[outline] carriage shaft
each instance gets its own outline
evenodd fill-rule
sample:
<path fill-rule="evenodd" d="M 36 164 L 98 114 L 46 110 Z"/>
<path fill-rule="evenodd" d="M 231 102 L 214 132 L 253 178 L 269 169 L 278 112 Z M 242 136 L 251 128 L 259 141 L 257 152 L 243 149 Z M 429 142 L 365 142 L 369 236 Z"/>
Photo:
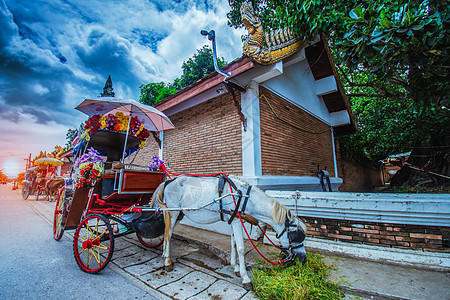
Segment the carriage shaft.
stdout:
<path fill-rule="evenodd" d="M 223 195 L 199 207 L 191 208 L 155 208 L 136 206 L 134 205 L 129 208 L 128 211 L 133 212 L 138 212 L 159 211 L 163 211 L 161 212 L 168 211 L 188 211 L 199 210 L 211 205 L 215 203 L 220 203 L 217 201 L 219 201 L 227 197 L 234 196 L 239 196 L 239 194 L 235 193 L 229 193 L 224 195 Z M 248 196 L 244 196 L 242 197 L 246 197 Z"/>

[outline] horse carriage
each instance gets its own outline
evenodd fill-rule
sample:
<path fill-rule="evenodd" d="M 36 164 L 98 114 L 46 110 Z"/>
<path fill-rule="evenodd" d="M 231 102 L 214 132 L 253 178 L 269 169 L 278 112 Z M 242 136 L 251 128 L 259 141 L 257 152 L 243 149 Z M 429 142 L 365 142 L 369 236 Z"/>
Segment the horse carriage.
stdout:
<path fill-rule="evenodd" d="M 150 199 L 154 191 L 165 179 L 165 173 L 157 171 L 149 171 L 147 167 L 130 164 L 125 164 L 113 161 L 119 157 L 113 155 L 124 145 L 125 135 L 120 133 L 104 131 L 96 131 L 83 149 L 90 149 L 78 152 L 81 158 L 87 153 L 97 151 L 106 152 L 107 160 L 101 165 L 103 170 L 95 184 L 88 186 L 77 185 L 78 179 L 72 178 L 65 180 L 65 185 L 60 191 L 55 209 L 53 231 L 55 240 L 60 240 L 65 230 L 75 230 L 74 239 L 74 254 L 76 261 L 82 270 L 89 273 L 96 273 L 103 269 L 111 259 L 114 251 L 114 239 L 129 234 L 136 232 L 139 240 L 145 247 L 156 247 L 162 244 L 164 226 L 161 213 L 152 213 L 140 218 L 135 218 L 135 207 L 148 208 Z M 136 138 L 130 136 L 127 141 L 126 150 L 132 149 L 138 142 Z M 150 230 L 138 232 L 142 224 L 146 224 Z"/>
<path fill-rule="evenodd" d="M 77 159 L 74 165 L 79 167 L 78 175 L 65 179 L 65 185 L 60 191 L 55 210 L 53 231 L 55 240 L 61 239 L 64 230 L 75 229 L 73 246 L 75 259 L 82 270 L 89 273 L 96 273 L 105 268 L 113 256 L 115 238 L 135 232 L 140 242 L 147 247 L 156 247 L 164 243 L 163 257 L 166 270 L 170 271 L 173 267 L 169 250 L 170 239 L 175 226 L 184 216 L 199 224 L 208 224 L 224 221 L 231 225 L 231 262 L 236 273 L 240 274 L 244 285 L 251 284 L 244 261 L 244 230 L 248 234 L 244 226 L 244 220 L 256 225 L 259 221 L 268 224 L 275 230 L 285 257 L 279 263 L 291 262 L 296 258 L 306 262 L 306 254 L 303 244 L 307 227 L 301 220 L 258 188 L 250 185 L 238 177 L 229 177 L 222 173 L 203 176 L 188 174 L 172 174 L 162 164 L 157 172 L 146 167 L 123 163 L 125 156 L 139 144 L 139 139 L 129 134 L 129 121 L 126 134 L 97 129 L 76 153 Z M 101 98 L 97 102 L 88 99 L 76 108 L 91 115 L 108 105 L 114 106 L 118 100 Z M 162 130 L 173 127 L 167 117 L 152 107 L 146 107 L 159 117 L 160 127 L 156 130 Z M 93 105 L 101 102 L 101 106 L 83 109 L 83 105 Z M 177 177 L 165 181 L 171 174 Z M 167 126 L 160 125 L 164 119 Z"/>
<path fill-rule="evenodd" d="M 35 194 L 38 188 L 37 175 L 37 167 L 32 167 L 27 169 L 25 173 L 24 180 L 22 183 L 22 196 L 25 201 L 30 195 L 31 195 Z"/>
<path fill-rule="evenodd" d="M 45 200 L 51 201 L 55 200 L 58 194 L 58 189 L 62 186 L 63 182 L 63 178 L 56 175 L 56 166 L 63 165 L 61 161 L 57 159 L 48 157 L 44 157 L 36 160 L 35 162 L 36 166 L 28 168 L 25 174 L 25 178 L 22 184 L 22 196 L 25 201 L 30 195 L 36 195 L 36 201 L 38 201 L 40 196 L 45 196 Z"/>
<path fill-rule="evenodd" d="M 140 242 L 147 247 L 156 247 L 162 244 L 164 228 L 162 214 L 149 207 L 151 196 L 158 186 L 165 181 L 165 173 L 158 171 L 149 170 L 149 166 L 141 166 L 125 162 L 125 158 L 138 149 L 142 141 L 133 126 L 139 123 L 139 129 L 143 130 L 140 125 L 146 122 L 150 130 L 163 130 L 174 127 L 167 117 L 155 109 L 130 100 L 120 100 L 110 97 L 102 97 L 97 100 L 86 100 L 76 108 L 92 116 L 88 121 L 102 117 L 98 113 L 101 108 L 109 105 L 106 118 L 112 119 L 114 112 L 121 112 L 120 116 L 126 120 L 127 126 L 118 132 L 107 126 L 103 129 L 97 127 L 80 139 L 74 150 L 74 159 L 71 169 L 71 177 L 64 179 L 64 186 L 60 189 L 54 213 L 53 235 L 55 240 L 60 240 L 66 230 L 75 230 L 74 239 L 74 255 L 77 263 L 82 270 L 88 273 L 96 273 L 102 270 L 110 261 L 114 251 L 114 239 L 135 232 Z M 145 111 L 139 122 L 137 107 Z M 128 118 L 123 113 L 120 109 L 127 109 Z M 140 213 L 136 212 L 139 207 Z"/>

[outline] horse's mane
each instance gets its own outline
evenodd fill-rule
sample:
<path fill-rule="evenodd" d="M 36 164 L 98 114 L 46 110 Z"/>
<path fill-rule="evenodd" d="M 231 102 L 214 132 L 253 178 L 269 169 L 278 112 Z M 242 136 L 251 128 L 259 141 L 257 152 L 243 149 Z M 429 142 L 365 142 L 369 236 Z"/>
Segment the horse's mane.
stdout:
<path fill-rule="evenodd" d="M 289 221 L 292 217 L 291 212 L 283 205 L 272 199 L 273 201 L 273 209 L 272 214 L 275 222 L 278 223 L 284 223 L 286 220 L 287 217 Z"/>

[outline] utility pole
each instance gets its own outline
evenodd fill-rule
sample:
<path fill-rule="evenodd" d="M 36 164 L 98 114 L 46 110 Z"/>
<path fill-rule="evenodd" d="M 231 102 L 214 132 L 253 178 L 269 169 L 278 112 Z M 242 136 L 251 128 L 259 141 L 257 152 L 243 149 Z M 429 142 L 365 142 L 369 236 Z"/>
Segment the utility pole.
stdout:
<path fill-rule="evenodd" d="M 31 162 L 31 152 L 29 155 L 29 158 L 23 160 L 27 161 L 26 162 L 26 167 L 25 171 L 30 168 Z"/>

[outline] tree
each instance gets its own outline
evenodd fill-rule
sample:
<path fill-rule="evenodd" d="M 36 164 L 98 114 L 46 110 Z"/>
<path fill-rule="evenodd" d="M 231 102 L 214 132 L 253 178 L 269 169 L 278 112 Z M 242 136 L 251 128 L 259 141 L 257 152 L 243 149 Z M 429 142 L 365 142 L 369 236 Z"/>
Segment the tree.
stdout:
<path fill-rule="evenodd" d="M 378 158 L 404 149 L 415 143 L 442 144 L 449 144 L 449 136 L 446 129 L 450 126 L 448 99 L 449 91 L 448 73 L 449 67 L 448 61 L 450 44 L 449 29 L 450 10 L 446 1 L 385 1 L 377 0 L 369 2 L 350 0 L 327 1 L 323 0 L 305 1 L 253 0 L 253 6 L 263 12 L 262 22 L 265 28 L 289 27 L 307 39 L 312 39 L 320 32 L 326 33 L 331 42 L 332 52 L 342 76 L 354 111 L 357 116 L 360 130 L 355 136 L 347 138 L 349 145 L 360 149 L 373 158 Z M 228 15 L 230 26 L 241 27 L 239 10 L 242 0 L 230 1 L 231 10 Z"/>
<path fill-rule="evenodd" d="M 200 50 L 199 48 L 194 55 L 182 64 L 182 74 L 180 78 L 176 78 L 172 84 L 164 83 L 164 82 L 144 84 L 140 86 L 141 94 L 139 101 L 144 104 L 153 105 L 158 103 L 169 96 L 214 72 L 214 68 L 212 50 L 207 46 L 203 46 Z M 221 67 L 227 64 L 223 58 L 218 58 L 218 66 Z"/>
<path fill-rule="evenodd" d="M 190 58 L 182 64 L 182 69 L 183 73 L 180 78 L 178 82 L 181 89 L 186 87 L 215 71 L 213 61 L 213 57 L 212 50 L 207 46 L 203 46 L 202 48 L 197 50 L 196 54 Z M 225 66 L 225 62 L 223 58 L 218 58 L 217 61 L 219 67 Z"/>
<path fill-rule="evenodd" d="M 4 175 L 4 172 L 1 168 L 0 171 L 0 183 L 6 183 L 7 181 L 7 177 L 5 173 Z"/>
<path fill-rule="evenodd" d="M 21 183 L 24 179 L 25 181 L 25 172 L 22 172 L 18 174 L 16 178 L 16 182 Z"/>
<path fill-rule="evenodd" d="M 167 97 L 177 92 L 177 90 L 169 85 L 168 87 L 163 81 L 159 83 L 152 83 L 144 84 L 140 86 L 141 91 L 141 95 L 139 101 L 142 103 L 149 105 L 153 105 L 161 101 Z"/>

